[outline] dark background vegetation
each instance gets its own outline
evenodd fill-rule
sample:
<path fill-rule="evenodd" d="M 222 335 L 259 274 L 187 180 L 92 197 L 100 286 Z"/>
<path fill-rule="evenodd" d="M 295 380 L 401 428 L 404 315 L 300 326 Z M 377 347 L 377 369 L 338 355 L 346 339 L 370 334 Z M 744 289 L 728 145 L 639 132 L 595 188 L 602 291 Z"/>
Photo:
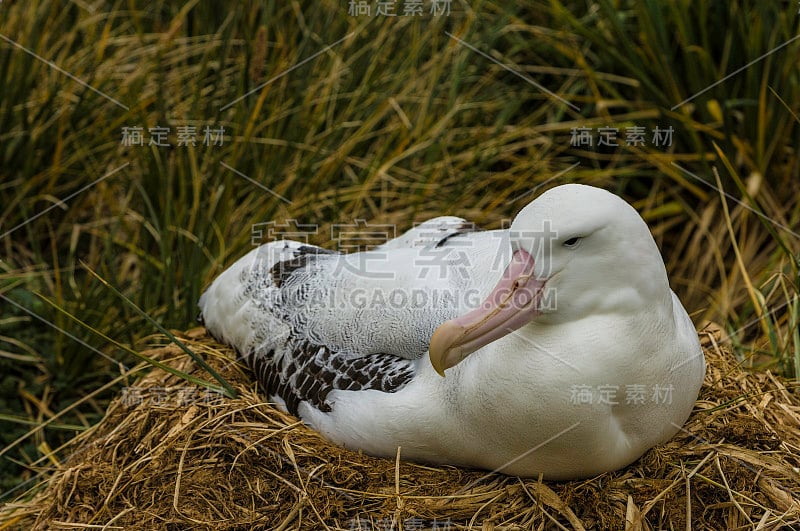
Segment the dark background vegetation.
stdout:
<path fill-rule="evenodd" d="M 643 214 L 661 247 L 675 288 L 698 326 L 711 319 L 726 329 L 744 364 L 797 378 L 800 356 L 798 285 L 800 158 L 798 5 L 786 2 L 638 1 L 452 2 L 451 15 L 416 17 L 350 17 L 347 2 L 315 1 L 211 2 L 30 0 L 0 3 L 0 424 L 0 502 L 23 491 L 13 489 L 61 457 L 55 449 L 103 415 L 105 403 L 127 382 L 122 373 L 137 360 L 76 321 L 125 344 L 142 346 L 156 329 L 86 271 L 94 270 L 164 326 L 179 329 L 195 326 L 196 300 L 211 279 L 252 246 L 252 224 L 291 220 L 320 226 L 312 242 L 331 247 L 331 226 L 360 219 L 404 229 L 435 214 L 457 214 L 487 228 L 499 227 L 539 192 L 528 193 L 538 185 L 578 182 L 604 187 L 624 196 Z M 571 130 L 604 127 L 620 128 L 619 146 L 572 147 Z M 458 38 L 573 104 L 578 111 L 459 42 Z M 638 126 L 647 129 L 647 146 L 625 146 L 623 129 Z M 148 146 L 148 127 L 170 127 L 169 147 Z M 126 146 L 121 143 L 123 127 L 143 127 L 145 146 Z M 197 146 L 177 146 L 178 126 L 196 126 Z M 674 129 L 672 145 L 655 147 L 650 141 L 654 127 Z M 202 145 L 204 127 L 225 128 L 222 146 Z M 71 406 L 44 429 L 40 425 Z"/>

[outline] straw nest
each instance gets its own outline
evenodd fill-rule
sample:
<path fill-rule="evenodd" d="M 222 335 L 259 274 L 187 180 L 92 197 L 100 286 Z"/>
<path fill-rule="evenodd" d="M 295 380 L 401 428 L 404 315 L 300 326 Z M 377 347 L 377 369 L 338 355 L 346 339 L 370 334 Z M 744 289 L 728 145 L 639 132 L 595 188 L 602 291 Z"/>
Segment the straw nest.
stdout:
<path fill-rule="evenodd" d="M 742 370 L 728 349 L 719 346 L 713 332 L 700 333 L 709 367 L 695 412 L 674 440 L 653 449 L 627 468 L 584 481 L 545 482 L 451 467 L 433 467 L 402 461 L 373 458 L 332 445 L 294 418 L 266 405 L 245 371 L 232 361 L 233 353 L 196 329 L 180 336 L 193 349 L 209 360 L 241 393 L 235 400 L 212 395 L 160 370 L 150 370 L 109 406 L 105 419 L 73 441 L 70 456 L 34 494 L 0 509 L 0 528 L 43 529 L 105 528 L 110 529 L 441 529 L 771 529 L 800 526 L 800 451 L 800 394 L 769 372 L 752 374 Z M 176 346 L 162 346 L 146 353 L 179 368 L 206 378 Z"/>

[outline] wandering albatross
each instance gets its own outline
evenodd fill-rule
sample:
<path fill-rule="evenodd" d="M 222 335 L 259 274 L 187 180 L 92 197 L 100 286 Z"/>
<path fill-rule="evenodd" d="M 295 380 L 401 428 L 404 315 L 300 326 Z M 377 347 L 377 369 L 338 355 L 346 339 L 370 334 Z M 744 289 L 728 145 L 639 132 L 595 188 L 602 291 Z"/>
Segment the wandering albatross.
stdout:
<path fill-rule="evenodd" d="M 548 190 L 521 210 L 508 230 L 476 231 L 463 218 L 437 217 L 370 251 L 344 254 L 293 241 L 275 241 L 258 247 L 226 269 L 200 298 L 201 318 L 212 336 L 234 347 L 254 373 L 266 397 L 336 443 L 377 456 L 395 456 L 399 445 L 403 458 L 424 462 L 459 465 L 556 480 L 584 478 L 625 466 L 675 434 L 690 414 L 703 379 L 705 362 L 693 324 L 669 284 L 662 258 L 647 226 L 632 206 L 607 190 L 570 183 Z"/>

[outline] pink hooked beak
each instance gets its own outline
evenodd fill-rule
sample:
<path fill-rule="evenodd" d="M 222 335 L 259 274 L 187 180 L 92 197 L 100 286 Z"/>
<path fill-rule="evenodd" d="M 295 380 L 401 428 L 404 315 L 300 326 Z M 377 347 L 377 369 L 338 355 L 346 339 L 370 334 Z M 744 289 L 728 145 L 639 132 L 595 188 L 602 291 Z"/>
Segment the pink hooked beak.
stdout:
<path fill-rule="evenodd" d="M 470 354 L 484 346 L 504 336 L 528 323 L 540 313 L 537 308 L 544 282 L 533 277 L 534 261 L 527 251 L 520 249 L 515 252 L 501 279 L 480 306 L 466 314 L 441 324 L 432 335 L 429 348 L 429 356 L 434 369 L 443 377 L 445 370 L 458 364 Z"/>

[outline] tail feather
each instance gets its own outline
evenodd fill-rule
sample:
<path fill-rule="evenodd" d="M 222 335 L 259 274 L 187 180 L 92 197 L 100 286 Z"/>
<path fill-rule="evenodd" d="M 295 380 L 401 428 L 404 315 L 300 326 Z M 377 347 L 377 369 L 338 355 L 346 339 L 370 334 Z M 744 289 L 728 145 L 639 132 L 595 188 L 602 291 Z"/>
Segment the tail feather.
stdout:
<path fill-rule="evenodd" d="M 255 289 L 262 290 L 276 289 L 270 271 L 277 263 L 292 259 L 296 250 L 304 244 L 291 241 L 278 241 L 263 245 L 253 250 L 220 274 L 201 296 L 198 302 L 200 312 L 198 318 L 213 337 L 236 348 L 240 352 L 250 352 L 255 348 L 259 337 L 264 335 L 263 324 L 270 322 L 269 315 L 265 315 L 265 309 L 258 306 L 249 292 Z"/>

